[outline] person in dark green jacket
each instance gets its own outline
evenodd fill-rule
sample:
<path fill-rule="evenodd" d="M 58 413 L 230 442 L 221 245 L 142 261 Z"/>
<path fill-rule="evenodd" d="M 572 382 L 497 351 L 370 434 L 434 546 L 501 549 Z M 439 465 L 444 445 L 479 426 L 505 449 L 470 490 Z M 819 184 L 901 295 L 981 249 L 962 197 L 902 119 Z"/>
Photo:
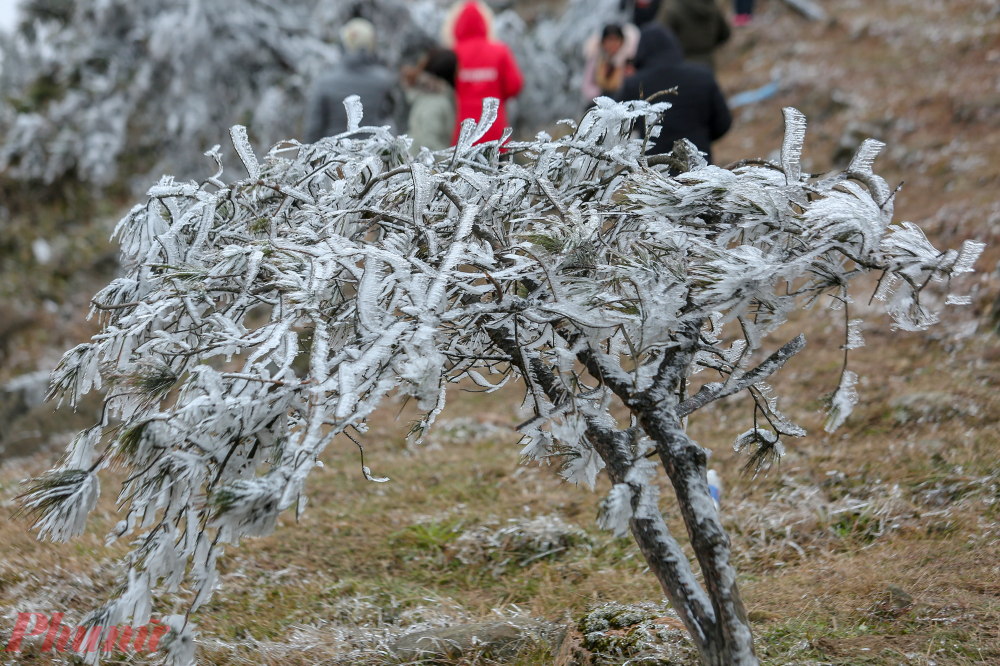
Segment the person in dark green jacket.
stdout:
<path fill-rule="evenodd" d="M 663 0 L 656 20 L 671 30 L 679 40 L 686 61 L 704 64 L 714 69 L 714 50 L 730 38 L 731 31 L 729 23 L 716 0 Z"/>

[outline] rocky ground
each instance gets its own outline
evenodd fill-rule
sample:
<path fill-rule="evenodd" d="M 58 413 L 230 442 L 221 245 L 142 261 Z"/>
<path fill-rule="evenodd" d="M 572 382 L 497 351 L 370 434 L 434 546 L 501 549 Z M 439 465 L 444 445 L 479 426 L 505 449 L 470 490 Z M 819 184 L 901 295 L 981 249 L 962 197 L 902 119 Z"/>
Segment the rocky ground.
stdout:
<path fill-rule="evenodd" d="M 939 325 L 924 333 L 897 332 L 869 299 L 876 280 L 855 292 L 853 309 L 868 318 L 867 346 L 854 351 L 851 366 L 860 376 L 861 405 L 835 437 L 822 432 L 822 397 L 835 386 L 840 368 L 844 313 L 822 304 L 775 334 L 774 346 L 801 329 L 809 345 L 774 381 L 785 411 L 810 430 L 809 436 L 791 444 L 782 465 L 753 480 L 739 473 L 743 462 L 729 445 L 750 423 L 751 407 L 736 397 L 716 406 L 689 427 L 708 448 L 726 486 L 723 507 L 762 661 L 768 664 L 1000 664 L 1000 437 L 1000 340 L 997 336 L 1000 242 L 1000 22 L 996 2 L 984 0 L 823 0 L 827 20 L 807 21 L 780 0 L 762 0 L 755 24 L 739 29 L 719 57 L 719 78 L 728 96 L 777 82 L 776 96 L 736 109 L 734 129 L 716 148 L 717 161 L 770 156 L 781 144 L 781 106 L 795 105 L 810 117 L 803 169 L 818 173 L 843 165 L 863 138 L 873 135 L 889 144 L 875 168 L 893 184 L 905 181 L 896 199 L 896 219 L 918 223 L 938 246 L 956 247 L 970 237 L 987 243 L 987 250 L 960 289 L 972 295 L 972 306 L 946 308 Z M 224 587 L 197 616 L 205 661 L 223 664 L 402 663 L 428 650 L 444 663 L 693 663 L 691 651 L 634 545 L 595 529 L 596 506 L 606 491 L 566 486 L 550 467 L 519 467 L 512 425 L 520 421 L 518 386 L 491 396 L 468 394 L 451 403 L 446 422 L 418 449 L 404 444 L 406 415 L 387 410 L 368 436 L 373 468 L 394 480 L 377 488 L 360 478 L 355 450 L 330 450 L 311 479 L 309 510 L 299 525 L 289 515 L 275 534 L 231 550 L 223 566 Z M 0 512 L 13 513 L 18 479 L 44 471 L 76 428 L 91 420 L 96 402 L 75 413 L 38 404 L 39 378 L 63 351 L 96 330 L 85 318 L 89 296 L 116 271 L 107 237 L 127 196 L 113 192 L 99 201 L 71 186 L 28 192 L 6 183 L 0 217 L 0 381 L 16 380 L 0 399 Z M 19 522 L 0 523 L 0 638 L 10 631 L 16 611 L 64 611 L 76 619 L 114 586 L 121 546 L 102 545 L 114 518 L 115 478 L 108 477 L 89 532 L 73 545 L 38 544 Z M 180 608 L 184 593 L 162 596 L 156 614 Z M 668 498 L 663 501 L 672 529 L 684 533 Z M 47 663 L 50 658 L 29 650 L 18 663 Z"/>

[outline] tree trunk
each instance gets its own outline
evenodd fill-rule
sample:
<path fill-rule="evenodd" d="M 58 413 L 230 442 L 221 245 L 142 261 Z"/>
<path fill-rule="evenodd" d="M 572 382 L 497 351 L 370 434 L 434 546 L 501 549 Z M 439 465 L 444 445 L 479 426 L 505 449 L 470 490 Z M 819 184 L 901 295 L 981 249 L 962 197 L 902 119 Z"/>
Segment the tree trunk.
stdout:
<path fill-rule="evenodd" d="M 658 512 L 653 516 L 632 517 L 629 522 L 630 530 L 651 571 L 656 577 L 662 589 L 695 642 L 703 663 L 707 666 L 724 666 L 713 656 L 720 653 L 715 629 L 715 614 L 711 600 L 695 578 L 686 555 L 672 535 L 661 514 Z M 587 433 L 606 465 L 610 480 L 615 484 L 624 483 L 633 462 L 633 431 L 620 431 L 601 427 L 596 423 L 590 423 Z M 634 510 L 638 493 L 633 490 Z"/>
<path fill-rule="evenodd" d="M 637 398 L 619 393 L 636 416 L 645 433 L 654 441 L 675 490 L 691 543 L 695 551 L 708 588 L 707 593 L 694 577 L 689 561 L 658 511 L 654 515 L 634 516 L 629 521 L 630 530 L 646 561 L 695 643 L 704 666 L 758 666 L 751 631 L 735 580 L 735 571 L 729 563 L 729 541 L 722 527 L 707 484 L 706 453 L 687 436 L 674 416 L 677 403 L 676 393 L 654 390 L 671 384 L 671 377 L 659 377 L 653 390 Z M 635 429 L 619 430 L 609 417 L 589 416 L 586 434 L 605 464 L 611 481 L 616 484 L 625 483 L 634 462 Z M 491 338 L 525 373 L 529 372 L 554 406 L 568 398 L 551 370 L 533 353 L 522 356 L 512 330 L 494 329 Z M 593 359 L 584 354 L 583 360 L 594 376 L 602 376 Z M 633 509 L 637 508 L 639 488 L 633 488 Z"/>
<path fill-rule="evenodd" d="M 712 608 L 711 614 L 694 604 L 683 605 L 684 598 L 697 599 L 686 587 L 684 572 L 691 571 L 686 557 L 675 555 L 680 550 L 660 517 L 649 524 L 632 526 L 632 531 L 648 563 L 697 643 L 702 661 L 707 666 L 758 666 L 752 632 L 737 585 L 735 568 L 730 564 L 730 542 L 720 520 L 707 483 L 707 455 L 704 449 L 688 437 L 677 415 L 679 401 L 678 388 L 684 383 L 698 343 L 702 322 L 694 321 L 677 333 L 679 345 L 664 354 L 651 388 L 635 393 L 607 367 L 614 359 L 602 358 L 600 351 L 586 350 L 577 356 L 593 376 L 602 378 L 626 404 L 646 434 L 655 442 L 657 452 L 672 483 L 691 544 L 700 565 Z"/>
<path fill-rule="evenodd" d="M 698 560 L 713 608 L 715 619 L 712 636 L 707 641 L 707 658 L 703 652 L 703 662 L 727 666 L 757 666 L 758 662 L 754 649 L 752 632 L 737 585 L 736 572 L 730 561 L 730 541 L 722 525 L 707 482 L 707 452 L 688 436 L 677 413 L 680 400 L 680 388 L 684 384 L 698 344 L 702 322 L 693 322 L 677 333 L 679 346 L 664 355 L 650 389 L 624 399 L 646 433 L 655 443 L 657 452 L 671 481 L 692 548 Z"/>
<path fill-rule="evenodd" d="M 660 407 L 638 416 L 644 429 L 654 442 L 672 484 L 691 544 L 699 563 L 715 615 L 714 635 L 708 642 L 710 660 L 702 659 L 707 663 L 728 666 L 756 666 L 758 662 L 753 644 L 752 632 L 738 588 L 735 569 L 730 562 L 730 541 L 720 521 L 707 481 L 707 456 L 704 449 L 686 435 L 678 419 L 672 418 L 672 409 Z"/>
<path fill-rule="evenodd" d="M 735 570 L 729 563 L 729 540 L 721 525 L 706 480 L 706 456 L 704 450 L 684 434 L 678 423 L 677 430 L 683 437 L 683 453 L 679 456 L 669 450 L 665 457 L 657 434 L 664 430 L 643 424 L 643 429 L 657 444 L 657 449 L 674 486 L 692 546 L 696 553 L 708 590 L 708 595 L 694 577 L 689 562 L 659 512 L 652 516 L 633 517 L 630 521 L 630 530 L 646 561 L 698 648 L 704 666 L 757 666 L 752 634 L 735 578 Z M 590 422 L 587 432 L 606 465 L 610 480 L 615 484 L 623 483 L 633 463 L 632 440 L 635 432 L 611 430 Z M 694 474 L 701 484 L 685 482 L 683 494 L 674 478 Z"/>

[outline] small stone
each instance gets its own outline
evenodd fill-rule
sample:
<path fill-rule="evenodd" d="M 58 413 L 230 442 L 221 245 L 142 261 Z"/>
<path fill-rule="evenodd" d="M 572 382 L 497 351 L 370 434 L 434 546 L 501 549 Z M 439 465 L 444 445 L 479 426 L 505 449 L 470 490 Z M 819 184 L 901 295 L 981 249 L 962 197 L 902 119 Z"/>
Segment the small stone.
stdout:
<path fill-rule="evenodd" d="M 900 587 L 896 585 L 889 585 L 887 588 L 887 592 L 889 596 L 890 603 L 897 608 L 906 608 L 914 604 L 914 598 L 908 593 Z"/>
<path fill-rule="evenodd" d="M 48 389 L 49 371 L 39 371 L 21 375 L 15 378 L 0 388 L 1 392 L 17 394 L 27 410 L 43 404 Z"/>
<path fill-rule="evenodd" d="M 755 623 L 763 623 L 779 619 L 781 617 L 779 614 L 763 610 L 751 610 L 747 616 L 750 622 Z"/>
<path fill-rule="evenodd" d="M 36 261 L 40 264 L 47 264 L 52 260 L 53 252 L 49 243 L 45 239 L 37 238 L 31 242 L 31 248 Z"/>
<path fill-rule="evenodd" d="M 476 653 L 501 658 L 514 656 L 525 640 L 527 631 L 535 627 L 533 622 L 521 620 L 513 620 L 504 622 L 470 624 L 413 632 L 399 637 L 392 646 L 392 650 L 399 658 L 409 660 L 446 658 L 455 659 L 465 655 Z"/>
<path fill-rule="evenodd" d="M 656 664 L 687 663 L 691 649 L 690 641 L 683 624 L 672 612 L 648 605 L 628 605 L 610 602 L 592 609 L 571 628 L 555 662 L 559 666 L 600 666 L 622 663 L 621 658 L 643 654 L 641 663 Z"/>

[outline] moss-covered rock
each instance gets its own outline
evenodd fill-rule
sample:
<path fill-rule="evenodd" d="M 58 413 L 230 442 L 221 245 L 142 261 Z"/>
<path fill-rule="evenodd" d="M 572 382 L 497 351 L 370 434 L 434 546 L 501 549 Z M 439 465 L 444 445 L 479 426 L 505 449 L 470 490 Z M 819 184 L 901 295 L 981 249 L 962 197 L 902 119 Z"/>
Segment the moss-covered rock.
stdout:
<path fill-rule="evenodd" d="M 661 666 L 697 663 L 693 648 L 677 616 L 667 608 L 655 604 L 629 605 L 611 602 L 592 609 L 570 627 L 560 647 L 557 663 L 569 666 L 602 666 L 622 663 L 626 658 L 630 664 L 644 664 Z"/>

